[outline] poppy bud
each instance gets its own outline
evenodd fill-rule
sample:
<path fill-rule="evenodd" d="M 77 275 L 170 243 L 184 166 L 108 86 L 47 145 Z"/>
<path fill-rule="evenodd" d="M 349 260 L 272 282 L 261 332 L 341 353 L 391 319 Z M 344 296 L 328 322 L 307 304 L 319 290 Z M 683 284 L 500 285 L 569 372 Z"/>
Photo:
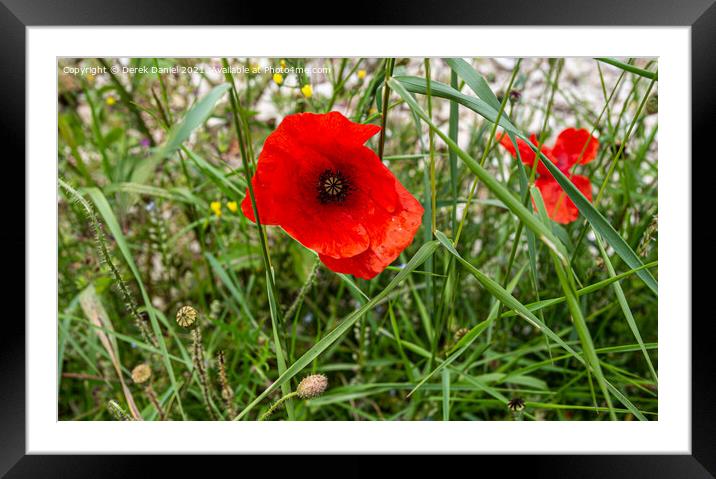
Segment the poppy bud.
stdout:
<path fill-rule="evenodd" d="M 658 113 L 658 95 L 659 94 L 655 93 L 648 98 L 646 102 L 645 109 L 647 114 L 650 115 Z"/>
<path fill-rule="evenodd" d="M 143 363 L 136 366 L 132 371 L 131 376 L 134 383 L 140 384 L 146 382 L 151 376 L 151 370 L 149 365 Z"/>
<path fill-rule="evenodd" d="M 317 397 L 323 393 L 326 389 L 328 384 L 327 377 L 321 374 L 317 374 L 308 376 L 301 381 L 298 386 L 296 391 L 299 397 L 303 399 L 309 399 Z"/>
<path fill-rule="evenodd" d="M 509 410 L 513 412 L 519 412 L 523 410 L 525 406 L 525 401 L 521 398 L 515 398 L 511 400 L 510 400 L 507 405 Z"/>

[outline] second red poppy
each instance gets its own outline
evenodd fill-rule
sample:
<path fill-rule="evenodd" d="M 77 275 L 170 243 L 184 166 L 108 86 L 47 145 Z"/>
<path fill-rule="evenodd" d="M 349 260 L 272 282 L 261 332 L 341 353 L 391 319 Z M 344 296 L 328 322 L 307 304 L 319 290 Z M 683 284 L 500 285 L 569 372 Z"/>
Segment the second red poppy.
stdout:
<path fill-rule="evenodd" d="M 588 163 L 595 159 L 599 146 L 599 141 L 585 129 L 567 128 L 560 133 L 552 147 L 542 145 L 541 152 L 548 158 L 565 174 L 591 203 L 592 197 L 592 187 L 589 177 L 573 174 L 571 170 L 575 165 Z M 565 224 L 575 221 L 579 216 L 579 210 L 540 160 L 537 165 L 537 172 L 540 176 L 535 183 L 540 191 L 550 218 L 559 223 Z M 517 140 L 521 161 L 529 168 L 533 167 L 536 155 L 524 140 Z M 500 138 L 500 143 L 516 158 L 517 152 L 512 142 L 508 136 L 504 134 Z M 537 138 L 533 134 L 530 139 L 534 145 L 538 146 Z"/>

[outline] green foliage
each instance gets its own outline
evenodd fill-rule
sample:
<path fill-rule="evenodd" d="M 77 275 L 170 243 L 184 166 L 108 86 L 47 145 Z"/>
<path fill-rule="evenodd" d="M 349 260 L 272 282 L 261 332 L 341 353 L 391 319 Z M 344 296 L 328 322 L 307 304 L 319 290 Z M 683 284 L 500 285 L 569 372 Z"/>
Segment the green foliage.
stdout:
<path fill-rule="evenodd" d="M 129 66 L 194 68 L 189 74 L 124 74 L 93 78 L 62 74 L 64 62 L 92 65 L 94 60 L 59 60 L 59 136 L 59 418 L 65 420 L 158 420 L 163 416 L 173 420 L 286 420 L 658 420 L 657 383 L 657 117 L 644 107 L 659 80 L 655 62 L 641 59 L 528 59 L 518 62 L 490 59 L 127 59 Z M 351 119 L 386 126 L 367 146 L 384 152 L 384 163 L 427 209 L 424 222 L 414 241 L 394 264 L 370 282 L 331 272 L 314 255 L 276 226 L 258 226 L 246 219 L 239 208 L 264 140 L 284 115 L 302 111 L 323 112 L 338 109 Z M 579 220 L 561 226 L 546 218 L 534 173 L 506 153 L 494 136 L 504 130 L 515 140 L 535 133 L 547 143 L 565 127 L 588 128 L 601 140 L 597 159 L 579 169 L 592 180 L 595 196 L 591 203 L 547 157 L 544 163 L 581 212 Z M 328 389 L 319 398 L 299 399 L 294 391 L 303 377 L 318 373 L 328 376 Z M 199 312 L 194 330 L 182 328 L 174 319 L 178 310 L 189 304 Z M 131 370 L 144 362 L 153 370 L 149 385 L 132 383 Z M 280 87 L 261 67 L 287 67 Z M 510 411 L 509 401 L 524 399 L 524 410 Z M 325 68 L 324 74 L 302 73 L 305 66 Z M 314 86 L 310 97 L 300 90 L 306 83 Z"/>

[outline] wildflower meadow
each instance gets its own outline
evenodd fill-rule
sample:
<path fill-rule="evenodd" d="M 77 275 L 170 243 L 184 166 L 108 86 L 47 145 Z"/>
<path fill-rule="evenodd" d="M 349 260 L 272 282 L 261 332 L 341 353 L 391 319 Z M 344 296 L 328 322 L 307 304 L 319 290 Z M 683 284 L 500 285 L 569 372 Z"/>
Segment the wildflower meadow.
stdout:
<path fill-rule="evenodd" d="M 647 58 L 59 58 L 58 63 L 58 412 L 60 420 L 242 420 L 647 421 L 658 420 L 658 62 Z"/>

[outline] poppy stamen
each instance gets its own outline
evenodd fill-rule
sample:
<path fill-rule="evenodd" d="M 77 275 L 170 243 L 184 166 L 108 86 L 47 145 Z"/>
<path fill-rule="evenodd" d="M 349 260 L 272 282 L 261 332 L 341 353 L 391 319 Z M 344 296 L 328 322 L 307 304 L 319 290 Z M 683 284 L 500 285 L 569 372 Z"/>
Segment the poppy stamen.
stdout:
<path fill-rule="evenodd" d="M 345 200 L 350 190 L 350 183 L 347 177 L 338 170 L 334 171 L 327 168 L 319 177 L 318 184 L 318 198 L 321 203 L 342 202 Z"/>

